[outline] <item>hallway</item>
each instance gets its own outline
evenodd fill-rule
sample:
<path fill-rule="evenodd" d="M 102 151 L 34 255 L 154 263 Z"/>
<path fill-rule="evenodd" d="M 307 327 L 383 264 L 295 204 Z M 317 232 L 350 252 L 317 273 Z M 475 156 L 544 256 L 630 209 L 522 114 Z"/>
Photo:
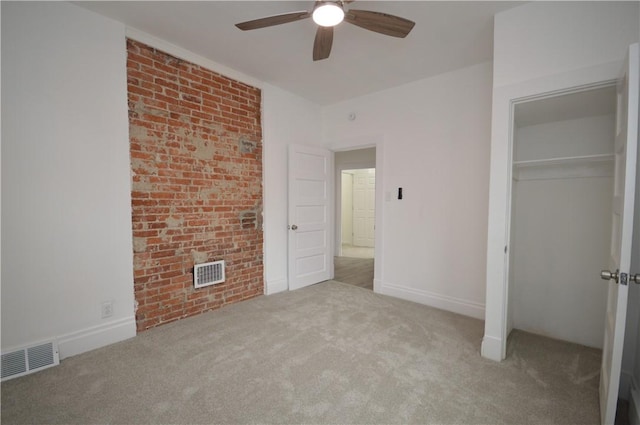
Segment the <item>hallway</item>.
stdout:
<path fill-rule="evenodd" d="M 343 256 L 334 257 L 334 263 L 335 271 L 334 280 L 368 289 L 373 290 L 374 264 L 373 256 L 374 252 L 374 248 L 356 247 L 349 245 L 343 245 L 342 250 Z"/>

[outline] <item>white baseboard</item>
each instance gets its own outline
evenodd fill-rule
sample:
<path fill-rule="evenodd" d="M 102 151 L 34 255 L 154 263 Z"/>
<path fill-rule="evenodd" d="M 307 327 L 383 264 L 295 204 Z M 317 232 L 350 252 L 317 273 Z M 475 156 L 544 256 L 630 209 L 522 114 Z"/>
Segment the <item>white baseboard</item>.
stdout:
<path fill-rule="evenodd" d="M 131 316 L 125 318 L 96 326 L 68 334 L 58 337 L 58 345 L 60 360 L 72 356 L 128 339 L 136 336 L 136 325 L 135 316 Z"/>
<path fill-rule="evenodd" d="M 640 382 L 634 379 L 631 386 L 629 401 L 629 425 L 640 425 Z"/>
<path fill-rule="evenodd" d="M 502 340 L 501 338 L 493 337 L 486 334 L 483 338 L 481 346 L 481 353 L 482 357 L 495 361 L 500 361 L 504 360 L 502 346 L 503 348 Z"/>
<path fill-rule="evenodd" d="M 373 289 L 375 293 L 381 293 L 382 295 L 382 288 L 383 284 L 381 280 L 377 279 L 374 278 L 373 285 Z"/>
<path fill-rule="evenodd" d="M 270 295 L 281 292 L 284 292 L 288 290 L 288 282 L 286 278 L 281 279 L 267 280 L 265 282 L 265 292 L 264 290 L 265 295 Z"/>
<path fill-rule="evenodd" d="M 485 306 L 482 304 L 421 290 L 385 283 L 380 284 L 380 293 L 386 295 L 392 296 L 403 299 L 423 304 L 440 309 L 445 310 L 479 319 L 484 320 L 485 316 Z"/>

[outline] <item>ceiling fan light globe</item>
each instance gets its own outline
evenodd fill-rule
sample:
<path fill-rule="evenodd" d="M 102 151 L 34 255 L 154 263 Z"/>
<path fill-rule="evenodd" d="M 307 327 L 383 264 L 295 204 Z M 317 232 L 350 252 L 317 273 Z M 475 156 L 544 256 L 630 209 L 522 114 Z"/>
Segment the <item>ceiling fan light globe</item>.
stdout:
<path fill-rule="evenodd" d="M 326 3 L 317 7 L 313 12 L 312 16 L 315 23 L 321 26 L 326 27 L 332 27 L 338 24 L 343 21 L 344 17 L 344 12 L 342 8 L 337 5 L 333 3 Z"/>

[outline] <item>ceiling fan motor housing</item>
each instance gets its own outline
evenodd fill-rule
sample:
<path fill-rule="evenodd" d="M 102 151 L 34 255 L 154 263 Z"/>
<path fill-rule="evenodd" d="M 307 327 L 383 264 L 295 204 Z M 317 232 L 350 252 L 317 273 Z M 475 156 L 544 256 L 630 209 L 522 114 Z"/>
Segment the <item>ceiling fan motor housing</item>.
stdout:
<path fill-rule="evenodd" d="M 312 14 L 314 22 L 319 25 L 325 27 L 332 27 L 342 22 L 345 14 L 341 2 L 337 1 L 317 1 Z"/>

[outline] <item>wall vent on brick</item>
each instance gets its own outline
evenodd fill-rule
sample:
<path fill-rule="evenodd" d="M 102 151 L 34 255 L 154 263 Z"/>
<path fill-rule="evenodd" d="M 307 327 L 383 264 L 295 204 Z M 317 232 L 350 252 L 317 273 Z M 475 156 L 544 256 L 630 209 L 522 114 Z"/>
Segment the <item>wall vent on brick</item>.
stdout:
<path fill-rule="evenodd" d="M 195 265 L 194 270 L 194 286 L 196 289 L 225 282 L 225 265 L 224 260 L 218 261 Z"/>

